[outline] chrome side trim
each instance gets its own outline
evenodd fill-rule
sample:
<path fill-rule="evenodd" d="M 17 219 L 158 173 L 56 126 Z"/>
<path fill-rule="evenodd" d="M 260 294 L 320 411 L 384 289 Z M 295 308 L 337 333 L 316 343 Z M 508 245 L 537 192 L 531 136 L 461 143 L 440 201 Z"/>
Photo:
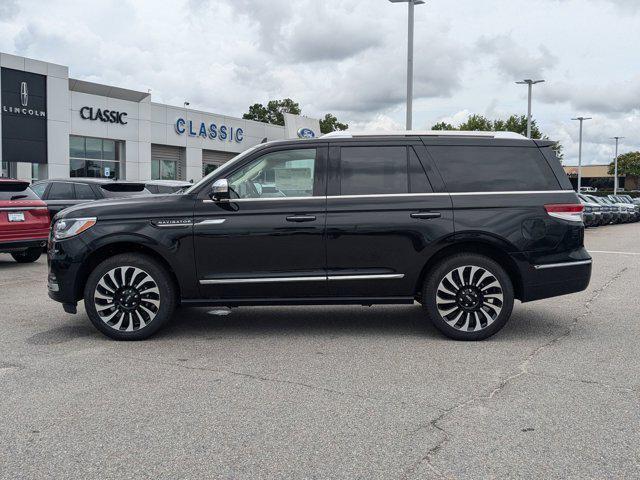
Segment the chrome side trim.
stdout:
<path fill-rule="evenodd" d="M 442 193 L 430 192 L 432 193 L 412 193 L 390 194 L 374 194 L 352 195 L 343 195 L 327 196 L 326 199 L 339 199 L 343 198 L 347 199 L 358 198 L 384 198 L 407 197 L 418 197 L 441 196 L 448 196 L 449 193 L 440 192 Z"/>
<path fill-rule="evenodd" d="M 332 275 L 328 276 L 328 280 L 333 281 L 358 280 L 374 280 L 397 279 L 401 279 L 406 276 L 403 274 L 364 274 L 362 275 Z"/>
<path fill-rule="evenodd" d="M 40 210 L 46 210 L 47 208 L 48 207 L 36 206 L 25 206 L 23 207 L 0 207 L 0 211 L 21 211 Z"/>
<path fill-rule="evenodd" d="M 239 278 L 217 279 L 204 279 L 199 281 L 201 285 L 218 284 L 239 284 L 262 283 L 296 282 L 307 281 L 326 281 L 327 277 L 325 276 L 309 276 L 305 277 L 275 277 L 253 278 Z"/>
<path fill-rule="evenodd" d="M 568 267 L 575 266 L 591 264 L 593 260 L 584 260 L 582 261 L 564 262 L 560 263 L 550 264 L 534 265 L 534 269 L 538 270 L 554 268 Z"/>
<path fill-rule="evenodd" d="M 297 282 L 320 281 L 369 280 L 400 279 L 404 278 L 405 274 L 365 274 L 361 275 L 342 275 L 320 276 L 283 277 L 245 278 L 211 279 L 203 279 L 198 282 L 203 285 L 220 284 L 240 284 L 263 283 Z"/>
<path fill-rule="evenodd" d="M 195 226 L 210 225 L 216 225 L 224 223 L 227 220 L 223 218 L 224 219 L 211 219 L 205 220 L 195 223 Z"/>
<path fill-rule="evenodd" d="M 458 196 L 481 195 L 500 195 L 535 194 L 547 194 L 570 193 L 576 193 L 572 190 L 545 190 L 541 191 L 508 191 L 486 192 L 453 192 L 449 194 L 452 196 Z"/>

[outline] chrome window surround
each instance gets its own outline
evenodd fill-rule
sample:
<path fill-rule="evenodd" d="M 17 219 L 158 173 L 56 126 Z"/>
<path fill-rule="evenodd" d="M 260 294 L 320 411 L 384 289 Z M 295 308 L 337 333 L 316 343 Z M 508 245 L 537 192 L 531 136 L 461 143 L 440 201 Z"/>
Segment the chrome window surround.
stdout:
<path fill-rule="evenodd" d="M 232 203 L 252 201 L 275 201 L 298 200 L 324 199 L 357 198 L 382 198 L 405 197 L 451 196 L 491 195 L 516 195 L 547 194 L 576 193 L 572 190 L 544 190 L 542 191 L 511 191 L 489 192 L 455 192 L 449 193 L 443 192 L 421 193 L 380 194 L 352 195 L 313 196 L 301 197 L 283 197 L 261 198 L 253 198 L 231 199 L 227 203 Z M 202 203 L 215 203 L 215 201 L 210 199 L 204 199 Z"/>

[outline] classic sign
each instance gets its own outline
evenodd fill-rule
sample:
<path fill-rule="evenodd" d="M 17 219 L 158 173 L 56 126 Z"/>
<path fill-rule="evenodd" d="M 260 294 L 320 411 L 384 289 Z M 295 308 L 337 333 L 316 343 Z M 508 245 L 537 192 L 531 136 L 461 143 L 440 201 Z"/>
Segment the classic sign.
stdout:
<path fill-rule="evenodd" d="M 99 108 L 95 109 L 92 107 L 85 106 L 80 109 L 80 115 L 83 119 L 92 120 L 99 120 L 103 122 L 112 123 L 118 123 L 124 125 L 128 123 L 124 120 L 128 113 L 105 109 L 103 110 Z"/>

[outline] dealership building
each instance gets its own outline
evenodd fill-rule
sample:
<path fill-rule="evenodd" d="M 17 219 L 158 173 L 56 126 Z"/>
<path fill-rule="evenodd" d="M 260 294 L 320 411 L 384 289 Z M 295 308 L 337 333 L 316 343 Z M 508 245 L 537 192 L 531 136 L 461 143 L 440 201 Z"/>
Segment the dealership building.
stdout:
<path fill-rule="evenodd" d="M 1 115 L 0 119 L 2 176 L 32 180 L 48 178 L 99 177 L 133 180 L 172 179 L 195 181 L 239 153 L 263 141 L 319 135 L 319 120 L 311 118 L 285 114 L 285 126 L 274 125 L 188 108 L 188 104 L 173 106 L 152 102 L 150 93 L 137 91 L 70 78 L 68 67 L 13 55 L 0 53 Z"/>

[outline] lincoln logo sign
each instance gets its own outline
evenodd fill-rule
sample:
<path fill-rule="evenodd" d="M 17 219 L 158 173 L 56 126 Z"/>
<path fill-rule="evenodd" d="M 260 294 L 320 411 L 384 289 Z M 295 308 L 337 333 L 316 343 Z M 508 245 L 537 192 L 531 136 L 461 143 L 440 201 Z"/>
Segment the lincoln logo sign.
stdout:
<path fill-rule="evenodd" d="M 200 123 L 200 125 L 195 127 L 198 130 L 194 130 L 194 124 L 191 120 L 187 121 L 182 118 L 177 118 L 175 125 L 175 132 L 180 135 L 187 133 L 191 137 L 199 136 L 203 138 L 217 139 L 221 141 L 234 141 L 238 143 L 242 142 L 244 137 L 244 132 L 242 128 L 229 127 L 225 125 L 216 125 L 215 123 L 211 123 L 208 125 L 203 122 Z"/>
<path fill-rule="evenodd" d="M 80 109 L 80 114 L 81 118 L 94 121 L 97 120 L 108 123 L 116 123 L 126 125 L 128 122 L 125 121 L 125 117 L 127 116 L 127 112 L 121 112 L 113 110 L 103 109 L 98 108 L 94 110 L 94 108 L 92 107 L 85 106 Z"/>
<path fill-rule="evenodd" d="M 28 105 L 28 90 L 27 83 L 23 81 L 22 83 L 21 81 L 21 103 L 23 107 L 27 107 Z"/>
<path fill-rule="evenodd" d="M 29 98 L 28 93 L 28 87 L 27 82 L 23 81 L 20 84 L 20 97 L 21 107 L 17 107 L 4 105 L 2 107 L 3 112 L 22 115 L 28 116 L 39 117 L 46 117 L 46 111 L 38 109 L 28 108 L 28 102 Z"/>

